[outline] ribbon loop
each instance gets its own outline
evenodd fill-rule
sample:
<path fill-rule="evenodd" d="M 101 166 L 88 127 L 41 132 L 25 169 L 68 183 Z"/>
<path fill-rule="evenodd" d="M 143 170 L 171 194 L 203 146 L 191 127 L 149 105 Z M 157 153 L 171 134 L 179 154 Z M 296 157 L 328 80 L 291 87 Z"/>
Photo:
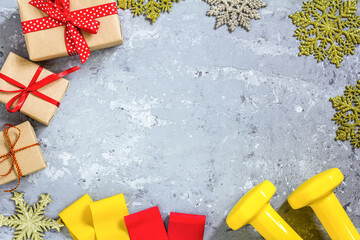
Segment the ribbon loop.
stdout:
<path fill-rule="evenodd" d="M 69 74 L 79 70 L 80 68 L 76 66 L 57 74 L 55 73 L 50 75 L 39 81 L 37 81 L 43 69 L 43 68 L 39 66 L 31 81 L 27 87 L 13 79 L 1 73 L 0 74 L 0 78 L 13 85 L 21 89 L 15 90 L 9 91 L 0 89 L 0 92 L 7 93 L 19 93 L 8 101 L 6 105 L 7 111 L 11 113 L 19 111 L 21 109 L 30 93 L 58 107 L 60 106 L 60 103 L 54 99 L 41 93 L 37 91 L 43 87 Z M 17 101 L 16 105 L 12 108 L 16 101 Z"/>
<path fill-rule="evenodd" d="M 33 144 L 19 149 L 15 150 L 15 147 L 19 140 L 21 135 L 21 130 L 17 127 L 14 126 L 10 124 L 7 124 L 3 125 L 3 132 L 9 148 L 9 153 L 0 156 L 0 164 L 4 162 L 9 159 L 12 161 L 10 169 L 4 174 L 0 174 L 0 177 L 5 177 L 9 175 L 14 169 L 16 169 L 17 179 L 17 186 L 10 190 L 6 190 L 3 192 L 11 192 L 15 190 L 19 187 L 20 183 L 20 180 L 23 176 L 23 174 L 16 157 L 16 153 L 35 146 L 39 146 L 41 144 L 37 143 Z M 11 141 L 9 133 L 10 129 L 18 130 L 17 131 L 18 133 L 16 138 L 14 142 Z"/>

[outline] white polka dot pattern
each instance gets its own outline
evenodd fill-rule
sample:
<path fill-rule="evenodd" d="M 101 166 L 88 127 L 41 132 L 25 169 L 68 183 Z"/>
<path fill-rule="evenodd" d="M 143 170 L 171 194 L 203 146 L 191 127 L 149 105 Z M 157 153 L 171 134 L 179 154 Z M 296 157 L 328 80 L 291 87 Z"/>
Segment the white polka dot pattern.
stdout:
<path fill-rule="evenodd" d="M 115 2 L 96 6 L 71 12 L 70 11 L 70 0 L 55 0 L 55 3 L 48 0 L 33 0 L 28 3 L 48 14 L 50 16 L 23 22 L 22 23 L 23 34 L 44 30 L 66 25 L 65 35 L 65 39 L 68 55 L 80 55 L 81 62 L 83 63 L 90 57 L 90 50 L 83 35 L 81 34 L 80 29 L 91 34 L 96 34 L 100 26 L 100 22 L 95 19 L 97 18 L 118 14 Z"/>

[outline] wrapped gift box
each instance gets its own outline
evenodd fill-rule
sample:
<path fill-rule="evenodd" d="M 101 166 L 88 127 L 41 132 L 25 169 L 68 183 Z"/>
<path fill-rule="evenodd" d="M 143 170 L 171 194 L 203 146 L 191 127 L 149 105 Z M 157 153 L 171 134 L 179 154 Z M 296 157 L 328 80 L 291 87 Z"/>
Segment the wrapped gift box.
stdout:
<path fill-rule="evenodd" d="M 15 155 L 23 176 L 36 172 L 43 169 L 47 167 L 47 164 L 42 153 L 40 146 L 36 145 L 15 153 Z M 10 128 L 8 134 L 13 145 L 18 137 L 14 150 L 17 150 L 38 143 L 34 130 L 29 121 L 25 122 L 16 126 L 22 132 L 19 138 L 19 132 L 14 128 Z M 5 136 L 4 132 L 0 132 L 0 155 L 3 155 L 9 153 L 9 146 Z M 0 185 L 8 183 L 18 179 L 18 176 L 14 167 L 14 169 L 8 175 L 0 178 Z M 4 174 L 11 169 L 12 163 L 11 157 L 0 163 L 0 174 Z M 1 161 L 5 159 L 0 159 Z"/>
<path fill-rule="evenodd" d="M 25 86 L 28 86 L 39 66 L 13 53 L 10 53 L 3 66 L 0 72 L 1 73 L 17 81 Z M 20 111 L 24 114 L 46 125 L 49 125 L 58 108 L 57 106 L 38 97 L 30 93 Z M 37 91 L 59 102 L 63 99 L 70 82 L 63 78 L 62 78 L 42 87 Z M 11 84 L 0 78 L 0 89 L 9 91 L 14 90 L 18 90 L 19 88 Z M 19 93 L 6 93 L 0 92 L 0 102 L 7 104 L 7 102 Z M 38 81 L 52 74 L 49 70 L 43 69 L 38 79 Z M 16 101 L 13 105 L 17 103 Z"/>
<path fill-rule="evenodd" d="M 25 39 L 30 59 L 34 61 L 41 61 L 66 56 L 68 56 L 68 52 L 66 46 L 64 34 L 65 30 L 65 26 L 61 26 L 52 28 L 28 33 L 25 34 Z M 91 51 L 116 46 L 122 44 L 123 40 L 119 18 L 117 14 L 113 14 L 104 17 L 96 18 L 95 19 L 100 22 L 100 27 L 97 33 L 95 34 L 88 33 L 81 30 L 81 32 L 85 39 Z M 19 9 L 21 21 L 24 22 L 32 20 L 36 20 L 49 16 L 39 9 L 29 4 L 30 0 L 18 0 Z M 88 8 L 110 3 L 116 4 L 114 0 L 70 0 L 70 11 L 75 11 Z"/>

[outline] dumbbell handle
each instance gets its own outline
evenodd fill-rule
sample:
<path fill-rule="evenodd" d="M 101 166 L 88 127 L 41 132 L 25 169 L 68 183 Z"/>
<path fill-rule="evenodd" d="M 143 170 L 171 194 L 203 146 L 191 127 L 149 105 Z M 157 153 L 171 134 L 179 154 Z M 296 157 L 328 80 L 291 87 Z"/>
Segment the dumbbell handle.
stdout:
<path fill-rule="evenodd" d="M 264 207 L 263 211 L 261 211 L 249 222 L 266 240 L 303 240 L 283 219 L 271 206 L 269 203 Z"/>
<path fill-rule="evenodd" d="M 341 205 L 339 201 L 333 192 L 332 192 L 327 196 L 309 205 L 313 210 L 326 230 L 332 240 L 360 240 L 360 236 L 353 224 L 346 213 L 344 209 Z"/>

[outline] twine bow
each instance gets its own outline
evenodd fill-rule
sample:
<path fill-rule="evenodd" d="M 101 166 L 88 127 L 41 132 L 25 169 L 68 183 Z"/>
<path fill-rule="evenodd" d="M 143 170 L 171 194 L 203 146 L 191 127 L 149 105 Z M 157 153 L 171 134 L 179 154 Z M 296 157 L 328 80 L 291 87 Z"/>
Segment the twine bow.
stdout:
<path fill-rule="evenodd" d="M 78 66 L 71 68 L 58 74 L 55 73 L 50 75 L 39 81 L 37 81 L 43 69 L 42 67 L 38 67 L 38 68 L 30 83 L 27 87 L 15 80 L 1 73 L 0 74 L 0 78 L 13 85 L 21 89 L 15 90 L 9 91 L 0 89 L 0 92 L 9 93 L 19 93 L 11 99 L 6 105 L 7 111 L 12 113 L 20 110 L 25 102 L 30 93 L 31 93 L 44 100 L 50 103 L 59 107 L 60 103 L 52 98 L 48 96 L 37 91 L 38 90 L 46 85 L 51 83 L 67 75 L 80 69 Z M 11 109 L 12 105 L 14 104 L 17 99 L 18 101 L 15 107 Z"/>
<path fill-rule="evenodd" d="M 7 173 L 5 174 L 0 175 L 0 177 L 4 177 L 9 175 L 15 167 L 18 181 L 16 187 L 10 190 L 6 190 L 3 192 L 11 192 L 15 190 L 19 187 L 20 183 L 20 179 L 24 176 L 21 170 L 16 157 L 16 153 L 27 149 L 35 146 L 39 146 L 41 144 L 37 143 L 15 150 L 15 147 L 21 135 L 21 130 L 18 128 L 10 124 L 5 124 L 3 127 L 3 131 L 7 141 L 9 148 L 9 153 L 0 156 L 1 162 L 0 160 L 0 164 L 9 159 L 10 158 L 12 162 L 11 166 Z M 13 128 L 18 131 L 18 135 L 14 143 L 12 143 L 9 134 L 9 130 Z"/>

